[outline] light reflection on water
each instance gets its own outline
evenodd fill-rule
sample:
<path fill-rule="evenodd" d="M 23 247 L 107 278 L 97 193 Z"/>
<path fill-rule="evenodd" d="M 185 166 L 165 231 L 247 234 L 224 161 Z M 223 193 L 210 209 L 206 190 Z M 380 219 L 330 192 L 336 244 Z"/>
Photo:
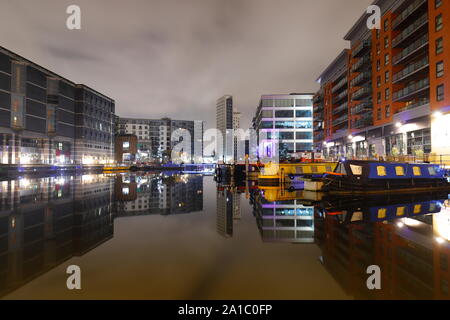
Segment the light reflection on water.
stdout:
<path fill-rule="evenodd" d="M 0 296 L 9 299 L 100 299 L 104 298 L 139 299 L 356 299 L 446 299 L 448 295 L 448 258 L 450 254 L 450 208 L 447 194 L 434 194 L 352 199 L 326 198 L 319 201 L 307 200 L 301 192 L 217 186 L 210 176 L 163 174 L 89 175 L 0 181 Z M 78 292 L 66 290 L 66 269 L 69 264 L 78 264 L 82 270 L 82 290 Z M 382 272 L 382 290 L 369 291 L 366 286 L 366 268 L 371 265 L 380 265 Z"/>

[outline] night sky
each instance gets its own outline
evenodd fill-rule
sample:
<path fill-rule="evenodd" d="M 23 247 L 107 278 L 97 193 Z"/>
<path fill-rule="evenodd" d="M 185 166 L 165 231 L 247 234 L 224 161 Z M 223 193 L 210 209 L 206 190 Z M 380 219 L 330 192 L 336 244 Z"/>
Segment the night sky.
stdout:
<path fill-rule="evenodd" d="M 86 84 L 116 100 L 116 112 L 119 116 L 149 118 L 171 117 L 175 119 L 207 120 L 207 127 L 215 127 L 215 99 L 225 94 L 234 94 L 236 107 L 243 113 L 242 127 L 248 127 L 261 94 L 304 92 L 315 92 L 318 88 L 315 80 L 323 70 L 347 44 L 342 38 L 373 0 L 126 0 L 0 0 L 0 45 L 25 57 L 75 82 Z M 80 5 L 82 12 L 82 29 L 70 31 L 66 27 L 66 7 L 72 4 Z"/>

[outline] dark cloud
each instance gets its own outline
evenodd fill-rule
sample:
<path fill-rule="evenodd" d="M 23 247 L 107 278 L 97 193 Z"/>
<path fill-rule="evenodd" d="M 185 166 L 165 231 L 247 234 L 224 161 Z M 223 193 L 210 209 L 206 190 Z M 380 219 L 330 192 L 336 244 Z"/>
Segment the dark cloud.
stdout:
<path fill-rule="evenodd" d="M 117 111 L 120 116 L 186 118 L 207 120 L 210 127 L 215 125 L 215 101 L 219 96 L 229 93 L 234 95 L 237 106 L 243 114 L 243 125 L 248 126 L 261 94 L 316 91 L 315 79 L 346 44 L 341 38 L 373 0 L 114 0 L 1 0 L 0 5 L 0 44 L 76 82 L 84 83 L 114 98 L 117 103 Z M 65 28 L 66 7 L 75 3 L 82 8 L 82 31 L 70 31 Z"/>

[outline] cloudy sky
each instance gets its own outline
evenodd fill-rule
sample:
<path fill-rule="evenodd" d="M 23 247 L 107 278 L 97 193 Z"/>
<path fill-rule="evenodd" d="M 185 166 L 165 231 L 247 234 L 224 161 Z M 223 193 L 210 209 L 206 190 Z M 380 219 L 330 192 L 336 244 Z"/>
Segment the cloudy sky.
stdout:
<path fill-rule="evenodd" d="M 0 45 L 76 82 L 86 84 L 116 100 L 116 113 L 121 116 L 155 118 L 167 116 L 176 119 L 204 119 L 209 127 L 215 126 L 215 103 L 217 98 L 225 94 L 234 94 L 236 107 L 243 113 L 243 127 L 249 125 L 261 94 L 303 92 L 317 91 L 315 80 L 320 73 L 347 44 L 342 38 L 373 0 L 106 0 L 0 0 Z M 66 27 L 66 8 L 72 4 L 80 5 L 82 15 L 82 29 L 69 31 Z"/>

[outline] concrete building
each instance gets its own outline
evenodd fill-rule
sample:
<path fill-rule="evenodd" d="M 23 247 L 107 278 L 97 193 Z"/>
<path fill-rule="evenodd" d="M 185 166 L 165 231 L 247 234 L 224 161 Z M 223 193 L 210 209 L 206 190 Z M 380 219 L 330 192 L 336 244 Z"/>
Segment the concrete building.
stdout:
<path fill-rule="evenodd" d="M 113 162 L 113 123 L 115 108 L 114 100 L 84 85 L 77 84 L 56 74 L 0 46 L 0 163 L 16 165 L 49 164 L 65 165 L 74 164 L 103 164 Z"/>
<path fill-rule="evenodd" d="M 233 103 L 233 97 L 230 95 L 225 95 L 217 100 L 216 109 L 216 127 L 219 132 L 222 136 L 219 142 L 218 150 L 216 150 L 216 160 L 228 163 L 234 160 L 234 145 L 233 122 L 233 115 L 235 111 Z"/>
<path fill-rule="evenodd" d="M 449 56 L 450 38 L 447 33 L 450 26 L 450 5 L 449 1 L 433 0 L 377 0 L 372 4 L 380 6 L 382 12 L 381 29 L 367 29 L 366 22 L 369 16 L 365 13 L 349 31 L 344 39 L 349 41 L 350 45 L 323 71 L 318 80 L 321 86 L 314 99 L 315 133 L 315 147 L 327 155 L 367 158 L 382 156 L 399 156 L 450 155 L 450 143 L 448 125 L 450 118 L 450 90 L 449 75 L 444 69 L 444 65 L 449 64 Z"/>
<path fill-rule="evenodd" d="M 177 145 L 180 150 L 180 158 L 185 162 L 196 162 L 201 163 L 203 160 L 203 138 L 204 122 L 200 120 L 193 121 L 187 120 L 174 120 L 167 118 L 157 119 L 118 118 L 118 135 L 136 135 L 138 139 L 136 161 L 141 162 L 166 162 L 171 161 L 172 151 Z M 184 135 L 189 135 L 189 141 L 184 141 Z M 179 135 L 175 136 L 178 131 Z"/>
<path fill-rule="evenodd" d="M 313 151 L 313 119 L 312 115 L 313 107 L 313 94 L 289 94 L 263 95 L 260 100 L 253 123 L 255 129 L 258 133 L 259 137 L 259 143 L 264 144 L 262 135 L 266 136 L 268 140 L 271 140 L 278 144 L 279 155 L 280 159 L 286 159 L 293 156 L 298 153 Z"/>

